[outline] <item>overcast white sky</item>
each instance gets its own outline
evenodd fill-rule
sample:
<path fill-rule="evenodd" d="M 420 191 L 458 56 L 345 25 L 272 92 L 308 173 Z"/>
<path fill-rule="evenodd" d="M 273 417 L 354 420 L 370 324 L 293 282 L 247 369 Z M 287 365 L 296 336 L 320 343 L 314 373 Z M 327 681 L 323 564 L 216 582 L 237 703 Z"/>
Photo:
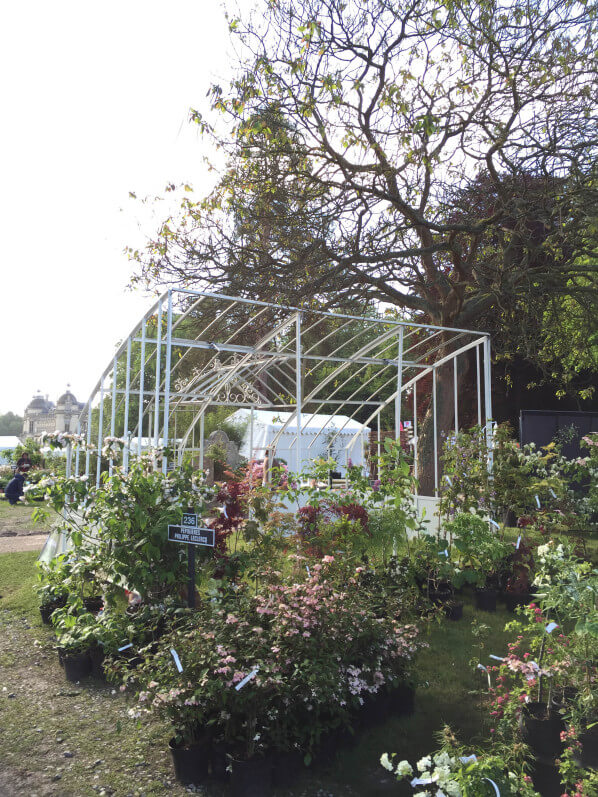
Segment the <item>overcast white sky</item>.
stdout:
<path fill-rule="evenodd" d="M 168 182 L 190 181 L 201 194 L 208 183 L 201 162 L 203 150 L 196 129 L 187 123 L 189 107 L 207 108 L 206 91 L 211 81 L 227 77 L 231 52 L 223 10 L 218 0 L 120 0 L 94 4 L 77 0 L 26 0 L 5 4 L 0 16 L 1 121 L 0 126 L 0 249 L 2 360 L 0 383 L 0 412 L 11 410 L 20 414 L 37 389 L 55 401 L 69 383 L 78 400 L 86 399 L 119 341 L 152 301 L 141 293 L 125 291 L 131 267 L 122 250 L 126 244 L 141 245 L 137 204 L 128 198 L 129 190 L 141 195 L 159 193 Z"/>

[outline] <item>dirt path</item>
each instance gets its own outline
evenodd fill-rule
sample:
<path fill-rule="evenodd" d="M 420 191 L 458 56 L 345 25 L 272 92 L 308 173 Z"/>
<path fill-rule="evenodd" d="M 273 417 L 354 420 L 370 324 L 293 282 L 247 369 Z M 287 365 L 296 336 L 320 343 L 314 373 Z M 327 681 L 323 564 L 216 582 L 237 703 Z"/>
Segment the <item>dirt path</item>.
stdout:
<path fill-rule="evenodd" d="M 15 506 L 10 506 L 7 501 L 0 501 L 0 553 L 9 553 L 33 550 L 41 550 L 47 538 L 48 531 L 44 525 L 34 524 L 31 517 L 34 508 L 29 505 L 19 504 Z"/>
<path fill-rule="evenodd" d="M 48 536 L 48 533 L 39 534 L 38 532 L 24 536 L 4 536 L 0 537 L 0 554 L 34 550 L 41 550 Z"/>

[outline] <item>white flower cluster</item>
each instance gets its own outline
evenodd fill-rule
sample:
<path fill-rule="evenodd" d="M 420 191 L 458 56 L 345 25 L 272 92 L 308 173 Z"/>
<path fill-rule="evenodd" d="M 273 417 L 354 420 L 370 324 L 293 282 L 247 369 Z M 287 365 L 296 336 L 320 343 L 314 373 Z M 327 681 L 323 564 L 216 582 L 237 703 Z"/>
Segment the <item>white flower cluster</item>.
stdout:
<path fill-rule="evenodd" d="M 411 781 L 411 785 L 415 787 L 420 785 L 431 786 L 433 790 L 418 791 L 413 797 L 462 797 L 462 790 L 455 778 L 455 772 L 461 766 L 458 759 L 449 755 L 446 751 L 442 751 L 432 756 L 425 756 L 417 762 L 416 769 L 420 774 Z M 390 756 L 385 752 L 381 757 L 380 762 L 384 768 L 400 777 L 411 777 L 415 772 L 407 760 L 402 760 L 395 766 Z"/>

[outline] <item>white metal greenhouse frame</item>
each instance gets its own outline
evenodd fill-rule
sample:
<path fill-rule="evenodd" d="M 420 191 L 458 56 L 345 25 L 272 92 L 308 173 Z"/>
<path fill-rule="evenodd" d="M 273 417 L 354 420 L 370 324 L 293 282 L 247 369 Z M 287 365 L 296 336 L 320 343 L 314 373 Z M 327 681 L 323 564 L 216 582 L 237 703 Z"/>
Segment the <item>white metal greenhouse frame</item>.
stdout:
<path fill-rule="evenodd" d="M 141 455 L 144 434 L 156 449 L 168 443 L 178 464 L 187 450 L 196 453 L 203 463 L 205 412 L 213 406 L 291 411 L 282 430 L 296 429 L 296 460 L 288 466 L 297 470 L 310 453 L 302 450 L 301 429 L 325 406 L 333 418 L 341 414 L 352 418 L 369 408 L 365 425 L 375 425 L 380 440 L 380 414 L 394 404 L 395 437 L 401 427 L 401 396 L 408 396 L 412 415 L 415 476 L 418 471 L 418 383 L 428 375 L 432 376 L 431 408 L 434 433 L 434 482 L 436 495 L 439 487 L 438 457 L 440 441 L 437 426 L 437 376 L 439 368 L 452 366 L 454 430 L 459 430 L 458 362 L 465 353 L 475 350 L 478 425 L 484 424 L 489 441 L 492 435 L 490 340 L 488 333 L 398 321 L 392 318 L 364 317 L 277 305 L 238 297 L 175 288 L 164 293 L 133 328 L 99 378 L 79 417 L 78 432 L 86 435 L 88 445 L 84 463 L 77 450 L 74 465 L 76 474 L 90 472 L 90 445 L 101 447 L 105 436 L 124 438 L 122 466 L 127 470 L 131 456 Z M 191 412 L 191 422 L 178 429 L 177 416 Z M 193 324 L 193 337 L 180 337 L 180 329 Z M 97 430 L 87 420 L 97 406 Z M 94 476 L 99 485 L 101 460 L 98 455 Z M 111 397 L 110 417 L 104 417 L 106 398 Z M 347 456 L 359 433 L 343 446 Z M 138 354 L 138 366 L 132 366 L 133 348 Z M 340 429 L 331 430 L 331 446 Z M 163 457 L 162 468 L 166 472 L 170 464 Z"/>

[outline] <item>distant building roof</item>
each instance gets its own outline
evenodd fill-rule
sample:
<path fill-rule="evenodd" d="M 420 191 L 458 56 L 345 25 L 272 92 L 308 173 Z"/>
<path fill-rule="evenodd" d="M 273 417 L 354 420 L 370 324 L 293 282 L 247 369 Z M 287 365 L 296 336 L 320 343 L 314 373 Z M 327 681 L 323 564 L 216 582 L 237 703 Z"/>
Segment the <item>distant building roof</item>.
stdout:
<path fill-rule="evenodd" d="M 65 393 L 60 396 L 57 402 L 57 406 L 63 406 L 70 402 L 72 404 L 77 405 L 78 403 L 76 398 L 72 392 L 68 388 Z"/>
<path fill-rule="evenodd" d="M 41 395 L 38 395 L 33 397 L 33 398 L 27 406 L 26 410 L 35 409 L 47 410 L 52 407 L 52 403 L 48 401 Z"/>

